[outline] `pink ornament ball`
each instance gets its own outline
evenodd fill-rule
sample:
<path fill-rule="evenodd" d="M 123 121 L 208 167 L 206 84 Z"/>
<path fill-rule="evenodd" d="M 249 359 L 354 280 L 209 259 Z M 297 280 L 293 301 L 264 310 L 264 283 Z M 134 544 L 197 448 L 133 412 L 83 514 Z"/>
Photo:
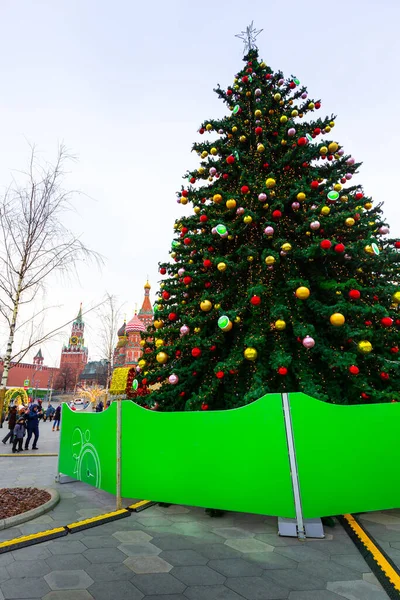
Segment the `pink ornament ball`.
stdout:
<path fill-rule="evenodd" d="M 223 129 L 219 129 L 218 132 L 219 134 L 223 134 L 224 132 L 224 130 Z"/>
<path fill-rule="evenodd" d="M 240 207 L 236 210 L 236 214 L 239 215 L 243 215 L 245 211 L 246 210 L 242 207 Z"/>
<path fill-rule="evenodd" d="M 256 98 L 255 102 L 256 100 L 256 103 L 258 103 L 262 100 L 260 98 Z"/>
<path fill-rule="evenodd" d="M 137 366 L 136 367 L 136 372 L 140 373 L 139 372 L 141 371 L 141 367 Z"/>
<path fill-rule="evenodd" d="M 390 231 L 388 226 L 381 226 L 379 229 L 379 233 L 383 234 L 384 235 L 389 233 L 389 231 Z"/>
<path fill-rule="evenodd" d="M 209 173 L 212 177 L 213 176 L 215 175 L 217 171 L 215 167 L 213 167 L 209 169 Z"/>
<path fill-rule="evenodd" d="M 356 160 L 352 157 L 348 158 L 350 159 L 347 159 L 346 164 L 349 165 L 349 166 L 354 165 L 355 161 Z"/>
<path fill-rule="evenodd" d="M 307 335 L 302 341 L 303 346 L 308 349 L 313 348 L 315 344 L 315 340 L 311 337 Z"/>
<path fill-rule="evenodd" d="M 343 156 L 344 152 L 344 149 L 342 148 L 340 149 L 339 149 L 337 153 L 339 156 Z"/>
<path fill-rule="evenodd" d="M 269 235 L 273 235 L 274 233 L 274 228 L 270 226 L 267 226 L 264 230 L 264 234 Z"/>
<path fill-rule="evenodd" d="M 273 268 L 273 265 L 270 265 L 268 266 L 267 267 L 268 270 L 273 270 L 274 266 Z"/>
<path fill-rule="evenodd" d="M 179 381 L 179 377 L 175 374 L 171 374 L 168 379 L 169 383 L 173 385 L 177 384 Z"/>
<path fill-rule="evenodd" d="M 261 202 L 265 202 L 267 198 L 267 195 L 264 193 L 260 193 L 258 196 L 258 200 Z"/>
<path fill-rule="evenodd" d="M 282 250 L 281 249 L 280 254 L 282 257 L 283 257 L 287 255 L 287 252 L 286 252 Z"/>
<path fill-rule="evenodd" d="M 258 96 L 260 96 L 262 93 L 261 89 L 257 88 L 255 91 L 255 95 Z"/>
<path fill-rule="evenodd" d="M 300 203 L 298 202 L 293 202 L 291 206 L 294 211 L 299 210 L 300 206 Z"/>
<path fill-rule="evenodd" d="M 345 176 L 346 180 L 348 180 L 352 179 L 352 175 L 351 173 L 347 173 Z"/>
<path fill-rule="evenodd" d="M 180 329 L 180 334 L 183 336 L 188 334 L 190 330 L 188 326 L 187 325 L 183 325 Z"/>
<path fill-rule="evenodd" d="M 213 227 L 211 231 L 212 234 L 215 235 L 217 234 L 216 227 Z"/>
<path fill-rule="evenodd" d="M 289 138 L 290 137 L 292 137 L 296 134 L 296 130 L 294 128 L 290 128 L 287 133 L 288 133 Z"/>
<path fill-rule="evenodd" d="M 181 203 L 181 202 L 180 198 L 179 198 L 175 201 L 179 204 Z"/>
<path fill-rule="evenodd" d="M 302 99 L 306 99 L 308 95 L 306 92 L 303 92 L 301 96 Z"/>
<path fill-rule="evenodd" d="M 317 231 L 320 227 L 320 222 L 318 221 L 314 221 L 310 223 L 310 228 L 315 231 L 316 229 Z"/>
<path fill-rule="evenodd" d="M 278 81 L 278 85 L 283 85 L 284 81 L 284 79 L 279 79 Z"/>
<path fill-rule="evenodd" d="M 178 271 L 178 275 L 181 276 L 185 273 L 185 269 L 184 268 L 180 268 Z"/>

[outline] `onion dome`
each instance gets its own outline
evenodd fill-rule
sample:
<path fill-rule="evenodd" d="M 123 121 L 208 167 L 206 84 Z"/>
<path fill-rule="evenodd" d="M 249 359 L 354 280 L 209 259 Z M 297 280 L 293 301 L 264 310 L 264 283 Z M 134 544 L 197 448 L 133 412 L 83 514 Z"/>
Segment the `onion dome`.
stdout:
<path fill-rule="evenodd" d="M 133 318 L 128 323 L 126 326 L 126 330 L 125 328 L 126 333 L 137 332 L 142 332 L 146 331 L 146 327 L 138 317 L 135 313 Z"/>
<path fill-rule="evenodd" d="M 148 280 L 144 286 L 144 289 L 151 289 L 151 286 Z"/>
<path fill-rule="evenodd" d="M 117 333 L 118 337 L 122 337 L 125 336 L 126 332 L 126 322 L 125 320 L 123 324 L 120 328 Z"/>

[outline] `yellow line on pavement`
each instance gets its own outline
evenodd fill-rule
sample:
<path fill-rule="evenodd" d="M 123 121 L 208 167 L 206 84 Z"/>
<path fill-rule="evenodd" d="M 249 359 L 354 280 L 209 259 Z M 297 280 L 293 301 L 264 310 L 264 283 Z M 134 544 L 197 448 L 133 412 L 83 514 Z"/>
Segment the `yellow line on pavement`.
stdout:
<path fill-rule="evenodd" d="M 58 456 L 58 453 L 36 453 L 32 454 L 24 453 L 13 453 L 9 454 L 0 454 L 0 457 L 37 457 L 37 456 L 41 457 L 45 457 Z"/>

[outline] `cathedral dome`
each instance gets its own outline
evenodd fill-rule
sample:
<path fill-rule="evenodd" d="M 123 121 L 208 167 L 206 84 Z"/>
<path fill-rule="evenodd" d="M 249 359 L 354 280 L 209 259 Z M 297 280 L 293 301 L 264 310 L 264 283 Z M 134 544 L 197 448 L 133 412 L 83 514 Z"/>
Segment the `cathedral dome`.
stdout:
<path fill-rule="evenodd" d="M 126 330 L 125 328 L 126 333 L 135 332 L 142 332 L 146 331 L 146 327 L 138 317 L 135 313 L 133 318 L 128 323 L 126 326 Z"/>
<path fill-rule="evenodd" d="M 117 333 L 118 337 L 122 337 L 125 336 L 126 332 L 126 322 L 125 320 L 123 324 L 120 328 Z"/>
<path fill-rule="evenodd" d="M 151 286 L 148 280 L 144 286 L 144 289 L 151 289 Z"/>

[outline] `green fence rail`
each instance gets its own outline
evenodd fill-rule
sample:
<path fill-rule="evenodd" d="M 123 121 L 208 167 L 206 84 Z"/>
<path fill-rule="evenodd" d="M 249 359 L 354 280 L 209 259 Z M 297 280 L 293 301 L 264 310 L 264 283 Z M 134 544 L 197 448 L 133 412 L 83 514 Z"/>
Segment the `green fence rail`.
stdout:
<path fill-rule="evenodd" d="M 281 394 L 270 394 L 247 406 L 229 411 L 160 413 L 144 409 L 130 401 L 122 401 L 122 496 L 127 497 L 294 518 L 295 510 L 285 422 Z M 310 518 L 347 513 L 400 507 L 399 433 L 400 429 L 400 404 L 340 406 L 323 403 L 302 393 L 291 393 L 289 400 L 303 517 Z M 81 414 L 63 406 L 59 461 L 59 472 L 112 493 L 116 493 L 116 401 L 105 411 L 98 414 Z"/>

